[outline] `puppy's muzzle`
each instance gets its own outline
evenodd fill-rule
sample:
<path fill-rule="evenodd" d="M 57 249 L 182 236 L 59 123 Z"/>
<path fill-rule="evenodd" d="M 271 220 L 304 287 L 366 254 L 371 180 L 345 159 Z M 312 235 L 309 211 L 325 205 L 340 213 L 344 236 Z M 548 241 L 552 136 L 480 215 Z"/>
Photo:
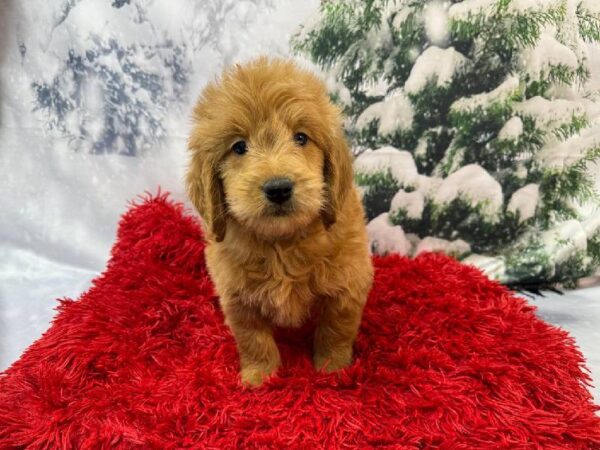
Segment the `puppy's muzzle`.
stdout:
<path fill-rule="evenodd" d="M 289 178 L 275 178 L 267 181 L 263 184 L 262 188 L 266 198 L 271 202 L 278 205 L 282 205 L 292 197 L 294 184 Z"/>

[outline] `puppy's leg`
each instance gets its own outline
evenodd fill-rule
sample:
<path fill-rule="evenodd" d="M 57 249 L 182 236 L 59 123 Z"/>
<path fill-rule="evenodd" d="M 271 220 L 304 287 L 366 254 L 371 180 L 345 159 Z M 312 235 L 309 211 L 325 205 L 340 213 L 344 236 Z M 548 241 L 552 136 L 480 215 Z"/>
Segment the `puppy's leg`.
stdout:
<path fill-rule="evenodd" d="M 353 344 L 360 325 L 365 299 L 361 298 L 354 299 L 326 298 L 323 302 L 318 324 L 314 338 L 313 361 L 317 369 L 325 368 L 328 373 L 347 367 L 352 362 Z"/>
<path fill-rule="evenodd" d="M 222 302 L 225 319 L 235 338 L 240 359 L 242 384 L 256 386 L 261 384 L 264 379 L 276 371 L 280 364 L 280 356 L 269 323 L 256 312 L 248 308 L 226 302 Z"/>

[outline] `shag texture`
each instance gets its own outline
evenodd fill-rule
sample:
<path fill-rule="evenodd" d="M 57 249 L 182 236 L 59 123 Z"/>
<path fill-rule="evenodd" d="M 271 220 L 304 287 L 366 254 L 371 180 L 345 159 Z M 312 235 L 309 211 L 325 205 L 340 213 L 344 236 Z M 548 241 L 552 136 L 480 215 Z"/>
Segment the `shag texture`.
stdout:
<path fill-rule="evenodd" d="M 375 257 L 376 276 L 356 345 L 356 362 L 341 374 L 317 374 L 311 364 L 310 325 L 300 331 L 280 331 L 278 338 L 283 364 L 277 375 L 256 390 L 239 386 L 237 351 L 226 327 L 204 265 L 202 234 L 195 219 L 185 215 L 183 207 L 160 196 L 145 199 L 123 216 L 107 270 L 78 301 L 62 300 L 54 324 L 0 379 L 0 448 L 50 449 L 301 448 L 488 449 L 600 449 L 600 422 L 585 385 L 590 380 L 583 368 L 583 358 L 567 333 L 538 320 L 532 307 L 477 271 L 442 255 L 424 254 L 412 260 L 397 256 Z"/>

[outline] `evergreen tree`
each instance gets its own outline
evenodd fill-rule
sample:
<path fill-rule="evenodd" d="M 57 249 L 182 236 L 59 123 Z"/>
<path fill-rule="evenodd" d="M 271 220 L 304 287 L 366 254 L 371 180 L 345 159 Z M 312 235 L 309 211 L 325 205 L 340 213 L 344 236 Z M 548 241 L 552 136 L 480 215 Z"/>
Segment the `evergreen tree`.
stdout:
<path fill-rule="evenodd" d="M 347 129 L 356 149 L 356 181 L 363 191 L 373 249 L 379 252 L 398 251 L 414 255 L 424 250 L 445 251 L 485 269 L 491 275 L 507 283 L 561 282 L 569 287 L 579 278 L 593 272 L 600 264 L 600 202 L 590 167 L 600 159 L 600 127 L 592 122 L 596 116 L 595 93 L 585 90 L 589 74 L 587 44 L 600 41 L 600 3 L 596 0 L 471 0 L 442 2 L 427 0 L 335 0 L 322 2 L 319 18 L 294 36 L 294 49 L 309 56 L 330 75 L 332 98 L 342 106 L 348 118 Z"/>

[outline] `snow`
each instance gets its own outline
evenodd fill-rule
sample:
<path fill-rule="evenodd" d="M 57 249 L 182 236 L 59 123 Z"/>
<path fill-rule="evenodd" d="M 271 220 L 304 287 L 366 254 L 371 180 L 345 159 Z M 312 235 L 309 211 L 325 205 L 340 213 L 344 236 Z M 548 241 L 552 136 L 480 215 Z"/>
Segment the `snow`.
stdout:
<path fill-rule="evenodd" d="M 449 10 L 449 17 L 454 20 L 468 21 L 471 17 L 482 14 L 489 17 L 494 11 L 498 4 L 497 0 L 466 0 L 453 4 Z M 530 10 L 543 11 L 560 6 L 563 3 L 562 0 L 512 0 L 508 5 L 508 12 L 521 15 L 530 11 Z M 592 5 L 598 0 L 584 0 L 582 3 Z M 595 7 L 591 5 L 590 9 Z"/>
<path fill-rule="evenodd" d="M 413 233 L 406 233 L 405 236 L 410 243 L 414 250 L 420 241 L 420 237 L 417 234 Z"/>
<path fill-rule="evenodd" d="M 600 145 L 600 125 L 586 129 L 579 134 L 575 135 L 564 141 L 554 140 L 537 153 L 536 158 L 544 168 L 563 170 L 580 160 L 581 156 L 588 150 Z"/>
<path fill-rule="evenodd" d="M 519 91 L 519 79 L 515 76 L 509 76 L 506 80 L 493 90 L 489 92 L 474 95 L 474 96 L 462 98 L 454 102 L 451 106 L 451 110 L 458 112 L 471 112 L 478 108 L 484 108 L 494 103 L 505 101 Z"/>
<path fill-rule="evenodd" d="M 425 201 L 422 191 L 407 192 L 401 189 L 396 193 L 391 202 L 390 211 L 391 215 L 400 211 L 404 211 L 409 219 L 420 219 L 423 212 Z"/>
<path fill-rule="evenodd" d="M 472 254 L 462 260 L 463 263 L 475 266 L 481 270 L 484 274 L 493 279 L 497 280 L 501 280 L 504 278 L 506 271 L 506 266 L 505 262 L 502 258 L 476 254 Z"/>
<path fill-rule="evenodd" d="M 392 44 L 392 34 L 389 26 L 387 20 L 383 20 L 379 27 L 371 27 L 364 39 L 358 43 L 361 47 L 363 51 L 371 53 L 378 49 L 389 49 Z M 392 4 L 388 6 L 388 11 L 383 13 L 383 18 L 390 14 L 395 5 Z"/>
<path fill-rule="evenodd" d="M 595 399 L 595 404 L 600 404 L 600 347 L 598 343 L 600 339 L 600 300 L 600 285 L 596 287 L 565 292 L 564 295 L 545 291 L 544 297 L 526 298 L 528 302 L 538 308 L 536 313 L 541 319 L 566 330 L 575 340 L 577 345 L 581 350 L 586 360 L 586 365 L 590 370 L 594 387 L 590 389 Z"/>
<path fill-rule="evenodd" d="M 329 72 L 331 73 L 322 74 L 328 89 L 333 95 L 337 96 L 343 105 L 350 105 L 352 101 L 351 93 L 340 80 L 337 74 L 333 71 Z"/>
<path fill-rule="evenodd" d="M 57 305 L 57 298 L 76 298 L 90 287 L 91 280 L 99 274 L 96 270 L 89 270 L 59 262 L 40 256 L 40 252 L 21 249 L 14 247 L 8 248 L 1 245 L 0 252 L 3 256 L 0 260 L 0 370 L 3 370 L 19 357 L 26 347 L 45 332 L 51 319 L 55 313 L 54 309 Z"/>
<path fill-rule="evenodd" d="M 528 116 L 534 118 L 538 126 L 548 129 L 570 122 L 574 116 L 584 116 L 585 110 L 582 102 L 562 99 L 557 99 L 549 100 L 540 96 L 536 96 L 526 100 L 515 105 L 514 111 L 524 116 Z"/>
<path fill-rule="evenodd" d="M 392 24 L 393 28 L 397 30 L 401 28 L 402 25 L 410 15 L 414 12 L 414 8 L 404 7 L 397 10 L 392 20 Z M 390 6 L 393 6 L 395 2 L 389 2 Z"/>
<path fill-rule="evenodd" d="M 600 125 L 600 102 L 596 102 L 589 99 L 583 99 L 582 102 L 585 109 L 585 113 L 589 121 L 590 125 Z"/>
<path fill-rule="evenodd" d="M 517 165 L 516 169 L 514 172 L 515 175 L 518 179 L 523 180 L 527 177 L 528 173 L 528 170 L 524 161 L 520 161 Z"/>
<path fill-rule="evenodd" d="M 434 1 L 425 5 L 423 13 L 424 22 L 425 26 L 425 30 L 427 37 L 431 43 L 437 46 L 444 47 L 447 43 L 449 39 L 448 9 L 446 4 L 445 4 L 440 1 Z"/>
<path fill-rule="evenodd" d="M 371 220 L 367 225 L 367 231 L 371 249 L 375 253 L 384 255 L 390 253 L 397 253 L 403 255 L 410 255 L 412 246 L 401 227 L 390 223 L 388 213 L 384 213 Z"/>
<path fill-rule="evenodd" d="M 506 122 L 498 134 L 498 139 L 503 140 L 516 140 L 522 135 L 523 131 L 523 123 L 520 117 L 514 116 Z"/>
<path fill-rule="evenodd" d="M 433 176 L 431 177 L 424 175 L 418 175 L 416 185 L 416 189 L 421 192 L 422 192 L 425 197 L 430 198 L 435 194 L 440 187 L 443 181 L 443 178 Z"/>
<path fill-rule="evenodd" d="M 600 2 L 597 1 L 599 0 L 581 0 L 580 3 L 581 7 L 594 14 L 600 14 Z"/>
<path fill-rule="evenodd" d="M 539 80 L 544 73 L 547 75 L 552 67 L 562 66 L 572 70 L 576 70 L 580 64 L 575 53 L 568 47 L 557 40 L 551 35 L 547 33 L 543 33 L 540 38 L 535 47 L 525 50 L 522 55 L 522 63 L 525 73 L 530 75 L 532 80 Z"/>
<path fill-rule="evenodd" d="M 544 245 L 546 252 L 555 264 L 559 264 L 574 256 L 579 252 L 585 252 L 587 248 L 587 238 L 586 233 L 581 223 L 575 219 L 571 219 L 563 222 L 557 223 L 552 229 L 545 231 L 541 234 L 541 239 Z"/>
<path fill-rule="evenodd" d="M 560 6 L 564 3 L 564 0 L 512 0 L 508 6 L 508 11 L 519 14 L 527 13 L 533 10 L 538 11 L 545 11 L 551 9 L 556 8 Z"/>
<path fill-rule="evenodd" d="M 457 72 L 458 72 L 468 63 L 468 59 L 463 55 L 452 47 L 444 49 L 435 46 L 431 46 L 424 51 L 417 59 L 404 86 L 405 92 L 409 94 L 415 94 L 419 92 L 426 86 L 429 81 L 435 82 L 436 86 L 442 88 L 448 86 Z"/>
<path fill-rule="evenodd" d="M 155 152 L 136 158 L 114 154 L 102 155 L 91 155 L 87 153 L 75 153 L 67 149 L 60 151 L 58 147 L 52 148 L 43 134 L 34 129 L 28 131 L 26 151 L 22 151 L 23 145 L 21 136 L 13 134 L 10 129 L 3 129 L 0 133 L 0 141 L 3 147 L 2 166 L 14 168 L 3 173 L 1 202 L 3 210 L 11 213 L 0 215 L 0 250 L 8 244 L 16 247 L 29 249 L 49 259 L 89 270 L 101 269 L 107 260 L 109 247 L 114 239 L 118 217 L 126 210 L 128 201 L 148 190 L 155 192 L 159 185 L 169 189 L 177 199 L 184 199 L 183 174 L 186 158 L 185 152 L 186 142 L 184 138 L 171 140 L 171 150 L 167 152 Z"/>
<path fill-rule="evenodd" d="M 414 151 L 415 156 L 419 157 L 423 157 L 426 155 L 428 147 L 428 140 L 427 136 L 422 136 L 418 141 L 417 145 Z"/>
<path fill-rule="evenodd" d="M 519 217 L 519 222 L 523 222 L 533 217 L 537 207 L 539 199 L 539 185 L 531 183 L 519 189 L 513 193 L 507 207 L 507 211 L 517 213 Z"/>
<path fill-rule="evenodd" d="M 467 21 L 470 17 L 482 14 L 487 15 L 491 14 L 494 10 L 495 0 L 465 0 L 458 3 L 454 3 L 450 8 L 448 14 L 451 20 Z"/>
<path fill-rule="evenodd" d="M 595 213 L 582 222 L 582 226 L 585 233 L 588 239 L 590 239 L 600 232 L 600 210 Z"/>
<path fill-rule="evenodd" d="M 364 83 L 361 87 L 365 95 L 370 97 L 385 96 L 388 92 L 389 86 L 389 82 L 384 78 L 379 78 L 375 80 L 370 80 Z M 399 92 L 393 92 L 389 95 L 397 94 Z"/>
<path fill-rule="evenodd" d="M 480 205 L 483 214 L 489 221 L 494 222 L 497 218 L 501 210 L 503 202 L 503 198 L 502 189 L 500 185 L 487 171 L 477 164 L 470 164 L 460 168 L 443 180 L 439 188 L 433 198 L 434 202 L 440 205 L 445 205 L 460 197 L 469 201 L 470 203 Z"/>
<path fill-rule="evenodd" d="M 391 134 L 398 130 L 411 130 L 413 123 L 413 117 L 414 113 L 411 101 L 401 89 L 391 93 L 381 101 L 373 104 L 366 108 L 357 119 L 356 128 L 362 129 L 369 125 L 373 120 L 378 120 L 378 134 L 385 135 Z"/>
<path fill-rule="evenodd" d="M 417 182 L 418 176 L 416 165 L 411 154 L 407 151 L 402 151 L 390 146 L 386 146 L 375 150 L 368 149 L 359 155 L 354 162 L 354 168 L 357 173 L 372 174 L 380 172 L 390 171 L 394 179 L 403 186 L 412 186 Z"/>
<path fill-rule="evenodd" d="M 441 252 L 455 257 L 459 257 L 471 251 L 471 247 L 468 243 L 461 239 L 450 241 L 430 236 L 429 236 L 422 239 L 418 244 L 413 255 L 418 255 L 424 252 Z"/>

